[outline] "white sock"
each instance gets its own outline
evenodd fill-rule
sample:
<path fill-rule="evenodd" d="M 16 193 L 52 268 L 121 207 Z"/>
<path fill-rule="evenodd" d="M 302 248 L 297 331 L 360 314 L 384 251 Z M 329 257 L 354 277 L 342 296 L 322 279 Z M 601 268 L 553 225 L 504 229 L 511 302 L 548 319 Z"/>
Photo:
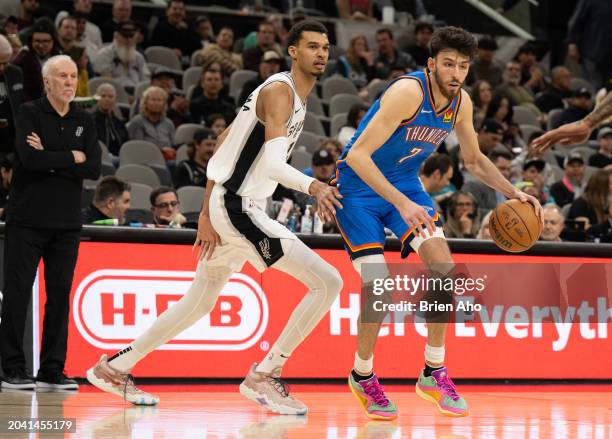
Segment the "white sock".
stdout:
<path fill-rule="evenodd" d="M 289 359 L 290 355 L 283 352 L 275 345 L 271 349 L 264 359 L 256 366 L 256 371 L 270 374 L 277 368 L 282 368 L 287 360 Z"/>
<path fill-rule="evenodd" d="M 439 365 L 443 365 L 445 358 L 445 346 L 437 347 L 433 347 L 426 343 L 425 352 L 425 361 L 431 366 L 432 364 Z"/>
<path fill-rule="evenodd" d="M 128 372 L 145 356 L 137 350 L 134 346 L 129 346 L 121 351 L 120 351 L 113 355 L 109 361 L 109 365 L 114 368 L 122 372 Z"/>
<path fill-rule="evenodd" d="M 365 360 L 361 359 L 357 352 L 355 354 L 354 369 L 359 375 L 366 376 L 373 372 L 373 354 L 369 359 Z"/>

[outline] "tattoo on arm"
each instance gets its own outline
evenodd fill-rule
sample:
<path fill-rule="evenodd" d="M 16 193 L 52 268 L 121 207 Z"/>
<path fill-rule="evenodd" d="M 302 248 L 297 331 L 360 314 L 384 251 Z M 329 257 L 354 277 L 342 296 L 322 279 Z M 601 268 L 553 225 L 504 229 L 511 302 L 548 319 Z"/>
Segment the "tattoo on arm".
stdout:
<path fill-rule="evenodd" d="M 612 115 L 612 92 L 608 92 L 607 96 L 603 100 L 598 107 L 591 112 L 585 119 L 589 122 L 593 128 L 596 128 L 601 122 L 607 118 Z"/>

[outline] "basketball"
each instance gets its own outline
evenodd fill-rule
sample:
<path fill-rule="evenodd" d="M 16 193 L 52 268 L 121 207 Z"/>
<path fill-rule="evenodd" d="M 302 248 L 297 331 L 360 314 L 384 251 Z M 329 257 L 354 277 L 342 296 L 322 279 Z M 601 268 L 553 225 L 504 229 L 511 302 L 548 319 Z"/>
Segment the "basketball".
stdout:
<path fill-rule="evenodd" d="M 489 224 L 490 233 L 492 238 L 498 247 L 508 252 L 516 253 L 525 251 L 534 245 L 539 238 L 541 231 L 541 225 L 536 213 L 533 204 L 526 202 L 524 203 L 516 199 L 511 199 L 497 206 L 490 217 Z"/>

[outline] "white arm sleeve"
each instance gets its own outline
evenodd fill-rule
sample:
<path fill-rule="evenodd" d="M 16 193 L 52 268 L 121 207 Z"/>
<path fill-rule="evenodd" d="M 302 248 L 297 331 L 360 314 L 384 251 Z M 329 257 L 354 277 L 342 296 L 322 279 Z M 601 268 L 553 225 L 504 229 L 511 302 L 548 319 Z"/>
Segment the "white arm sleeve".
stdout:
<path fill-rule="evenodd" d="M 278 137 L 268 141 L 264 145 L 264 153 L 262 163 L 265 167 L 270 178 L 289 188 L 308 194 L 309 187 L 315 179 L 304 174 L 287 163 L 288 137 Z"/>

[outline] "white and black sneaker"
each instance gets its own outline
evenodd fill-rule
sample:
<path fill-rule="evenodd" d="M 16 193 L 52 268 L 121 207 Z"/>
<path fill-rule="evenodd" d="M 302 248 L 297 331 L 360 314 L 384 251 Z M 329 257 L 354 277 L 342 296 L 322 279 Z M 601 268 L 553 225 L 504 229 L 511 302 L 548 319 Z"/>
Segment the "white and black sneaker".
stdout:
<path fill-rule="evenodd" d="M 69 378 L 62 372 L 47 373 L 43 373 L 39 372 L 36 379 L 36 388 L 39 389 L 48 391 L 59 390 L 78 390 L 79 387 L 77 382 L 73 379 Z"/>
<path fill-rule="evenodd" d="M 2 379 L 1 385 L 2 389 L 27 390 L 34 390 L 36 386 L 34 379 L 25 372 L 23 371 L 8 371 Z"/>

